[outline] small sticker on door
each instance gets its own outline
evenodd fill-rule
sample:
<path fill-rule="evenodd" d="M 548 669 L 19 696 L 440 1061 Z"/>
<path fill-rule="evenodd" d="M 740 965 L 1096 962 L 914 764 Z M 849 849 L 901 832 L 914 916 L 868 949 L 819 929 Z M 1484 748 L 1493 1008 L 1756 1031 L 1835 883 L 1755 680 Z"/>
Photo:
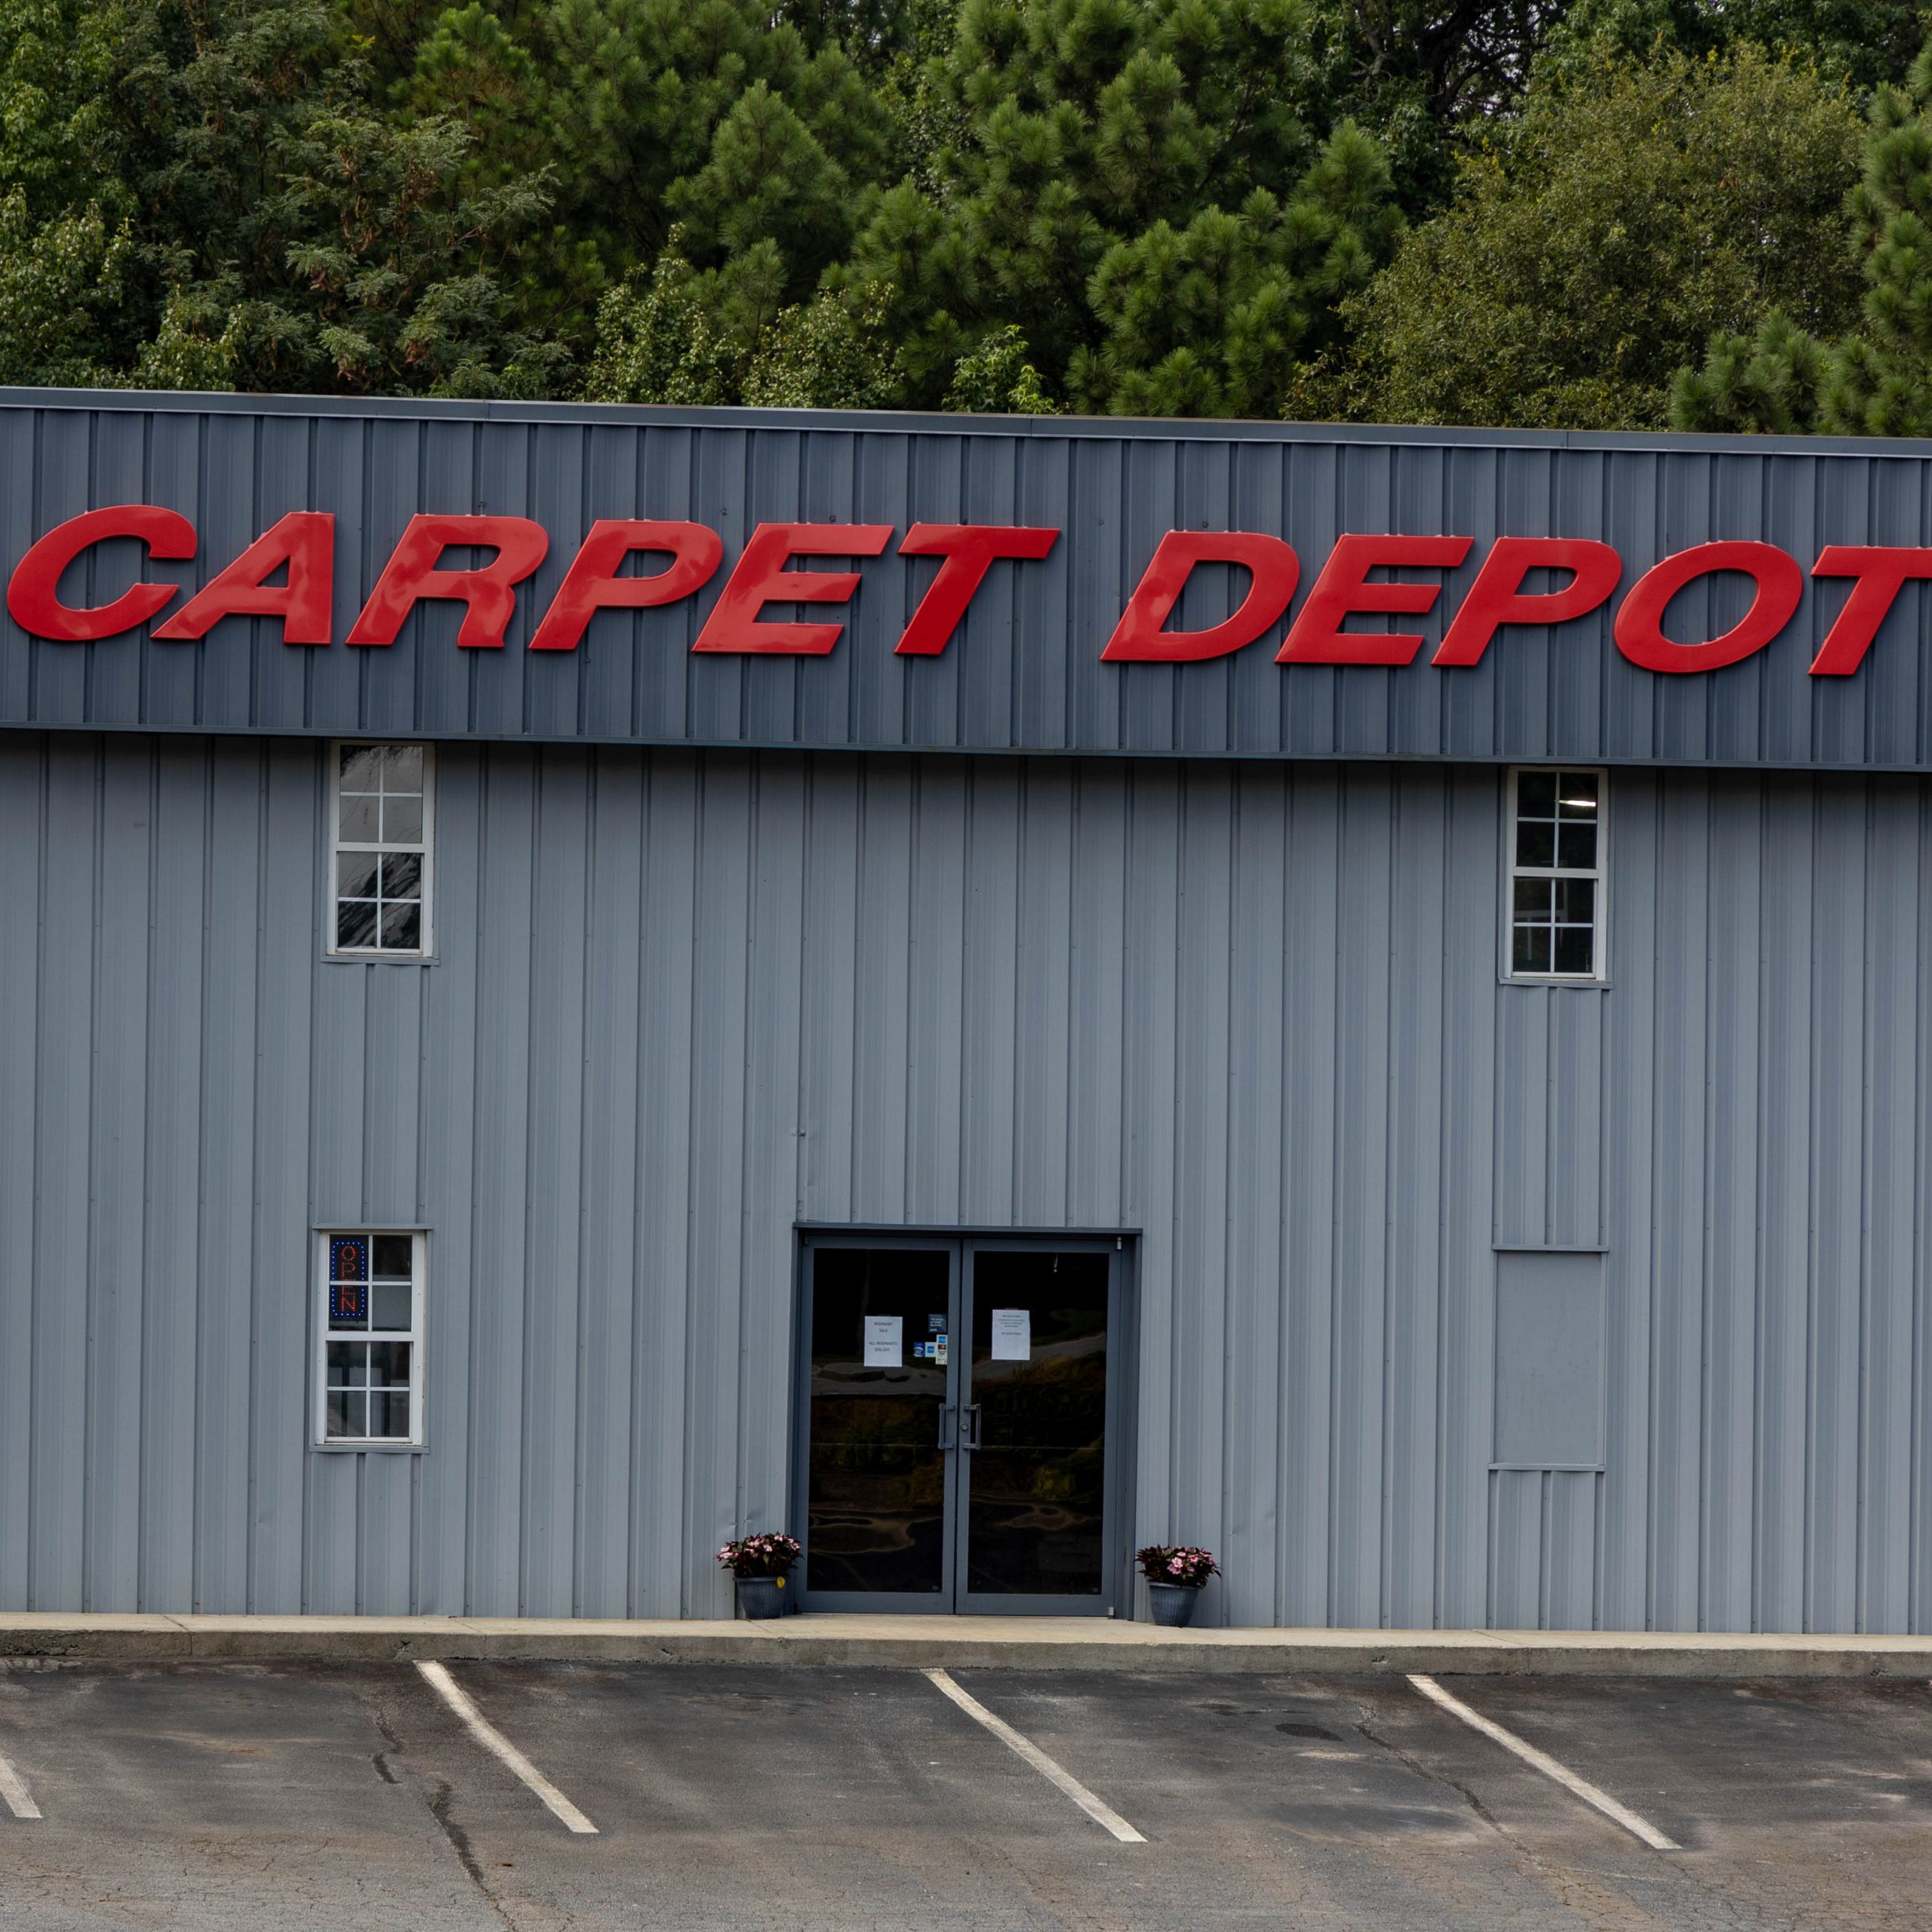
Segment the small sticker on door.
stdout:
<path fill-rule="evenodd" d="M 903 1367 L 903 1316 L 867 1316 L 863 1318 L 863 1365 L 869 1368 L 897 1368 Z"/>
<path fill-rule="evenodd" d="M 1025 1361 L 1030 1361 L 1030 1310 L 1025 1309 L 995 1309 L 991 1311 L 991 1359 L 996 1361 L 1005 1360 Z"/>

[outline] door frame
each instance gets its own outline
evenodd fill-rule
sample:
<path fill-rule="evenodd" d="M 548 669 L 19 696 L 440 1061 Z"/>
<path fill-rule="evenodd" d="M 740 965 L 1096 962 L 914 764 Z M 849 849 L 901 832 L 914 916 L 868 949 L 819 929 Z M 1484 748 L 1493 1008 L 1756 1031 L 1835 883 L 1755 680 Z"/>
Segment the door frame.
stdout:
<path fill-rule="evenodd" d="M 946 1537 L 943 1587 L 929 1601 L 894 1593 L 813 1592 L 801 1583 L 795 1597 L 798 1610 L 844 1614 L 1132 1616 L 1135 1598 L 1131 1550 L 1134 1472 L 1137 1465 L 1138 1278 L 1140 1230 L 1137 1228 L 1001 1228 L 979 1224 L 901 1227 L 801 1222 L 795 1224 L 787 1492 L 794 1531 L 808 1552 L 801 1574 L 808 1574 L 811 1309 L 810 1254 L 814 1247 L 947 1250 L 950 1309 L 954 1314 L 967 1314 L 966 1266 L 973 1247 L 1035 1251 L 1112 1245 L 1105 1427 L 1109 1468 L 1103 1506 L 1103 1592 L 1094 1599 L 980 1595 L 969 1601 L 962 1570 L 967 1513 L 961 1506 L 962 1451 L 947 1457 L 943 1509 L 953 1533 Z M 971 1332 L 967 1327 L 953 1356 L 962 1365 L 961 1388 L 970 1394 Z"/>

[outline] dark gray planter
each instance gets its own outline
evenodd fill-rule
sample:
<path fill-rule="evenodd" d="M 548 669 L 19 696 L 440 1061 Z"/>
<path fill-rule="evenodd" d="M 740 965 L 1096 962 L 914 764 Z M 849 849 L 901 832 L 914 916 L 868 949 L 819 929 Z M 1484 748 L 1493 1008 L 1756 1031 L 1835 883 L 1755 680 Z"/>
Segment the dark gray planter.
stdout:
<path fill-rule="evenodd" d="M 1167 1627 L 1184 1627 L 1190 1626 L 1204 1586 L 1151 1581 L 1148 1583 L 1153 1623 Z"/>
<path fill-rule="evenodd" d="M 775 1619 L 781 1615 L 786 1608 L 787 1583 L 783 1577 L 736 1578 L 737 1600 L 743 1616 L 749 1620 Z"/>

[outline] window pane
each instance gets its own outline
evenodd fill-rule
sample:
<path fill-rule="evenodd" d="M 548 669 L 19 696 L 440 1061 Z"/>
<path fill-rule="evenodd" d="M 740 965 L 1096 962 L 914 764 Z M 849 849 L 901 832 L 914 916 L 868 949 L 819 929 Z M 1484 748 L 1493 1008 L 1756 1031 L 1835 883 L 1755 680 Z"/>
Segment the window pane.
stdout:
<path fill-rule="evenodd" d="M 1546 972 L 1550 970 L 1550 929 L 1546 925 L 1518 925 L 1514 928 L 1512 970 L 1520 972 Z"/>
<path fill-rule="evenodd" d="M 372 1290 L 371 1327 L 378 1331 L 407 1331 L 411 1326 L 413 1292 L 407 1284 L 378 1284 Z"/>
<path fill-rule="evenodd" d="M 1516 864 L 1522 866 L 1549 866 L 1554 863 L 1555 846 L 1555 826 L 1549 821 L 1520 821 L 1517 828 Z"/>
<path fill-rule="evenodd" d="M 1513 884 L 1513 909 L 1515 918 L 1547 918 L 1550 916 L 1553 881 L 1544 879 L 1518 878 Z"/>
<path fill-rule="evenodd" d="M 407 1439 L 410 1432 L 410 1396 L 406 1390 L 373 1394 L 368 1397 L 368 1435 L 373 1438 L 387 1439 Z"/>
<path fill-rule="evenodd" d="M 341 841 L 349 843 L 375 843 L 378 837 L 378 809 L 380 801 L 374 795 L 343 793 L 340 799 L 339 836 Z"/>
<path fill-rule="evenodd" d="M 376 943 L 378 909 L 374 901 L 344 900 L 338 904 L 337 942 L 339 949 L 373 947 Z"/>
<path fill-rule="evenodd" d="M 1563 817 L 1595 819 L 1598 801 L 1598 780 L 1596 774 L 1562 773 L 1559 788 L 1559 811 Z"/>
<path fill-rule="evenodd" d="M 1555 928 L 1555 970 L 1560 973 L 1589 975 L 1594 971 L 1594 928 L 1589 926 L 1564 926 Z"/>
<path fill-rule="evenodd" d="M 383 759 L 381 748 L 367 746 L 344 746 L 340 749 L 340 789 L 352 791 L 374 791 L 379 789 Z"/>
<path fill-rule="evenodd" d="M 1596 863 L 1597 830 L 1595 822 L 1566 821 L 1561 825 L 1558 845 L 1558 862 L 1562 866 L 1587 869 L 1594 869 Z"/>
<path fill-rule="evenodd" d="M 367 1396 L 359 1392 L 331 1392 L 327 1402 L 325 1434 L 330 1438 L 361 1437 L 366 1433 Z"/>
<path fill-rule="evenodd" d="M 382 801 L 382 836 L 386 842 L 417 843 L 421 841 L 423 821 L 423 801 L 420 795 L 386 796 Z"/>
<path fill-rule="evenodd" d="M 332 1237 L 330 1244 L 330 1276 L 332 1280 L 358 1280 L 366 1278 L 369 1272 L 369 1241 L 367 1236 L 348 1235 Z"/>
<path fill-rule="evenodd" d="M 338 898 L 349 899 L 374 898 L 376 895 L 379 860 L 377 854 L 343 853 L 338 855 L 337 869 L 337 892 Z"/>
<path fill-rule="evenodd" d="M 409 1278 L 412 1270 L 412 1239 L 408 1235 L 378 1235 L 374 1237 L 374 1272 L 377 1276 Z"/>
<path fill-rule="evenodd" d="M 420 792 L 423 788 L 423 748 L 420 746 L 406 745 L 384 746 L 382 789 L 386 792 Z"/>
<path fill-rule="evenodd" d="M 418 854 L 387 853 L 381 856 L 381 896 L 385 899 L 414 899 L 420 897 L 421 860 Z"/>
<path fill-rule="evenodd" d="M 331 1341 L 327 1345 L 326 1380 L 331 1387 L 365 1386 L 367 1381 L 366 1365 L 368 1344 Z"/>
<path fill-rule="evenodd" d="M 1518 808 L 1520 816 L 1555 817 L 1557 793 L 1556 774 L 1549 772 L 1525 771 L 1519 774 L 1518 783 Z"/>
<path fill-rule="evenodd" d="M 420 903 L 414 900 L 385 905 L 382 924 L 383 947 L 398 950 L 418 949 L 420 946 Z"/>
<path fill-rule="evenodd" d="M 376 1343 L 368 1346 L 370 1386 L 373 1388 L 408 1386 L 411 1345 L 407 1343 Z"/>
<path fill-rule="evenodd" d="M 1594 920 L 1595 881 L 1589 879 L 1564 878 L 1555 881 L 1557 919 L 1572 924 L 1589 924 Z"/>

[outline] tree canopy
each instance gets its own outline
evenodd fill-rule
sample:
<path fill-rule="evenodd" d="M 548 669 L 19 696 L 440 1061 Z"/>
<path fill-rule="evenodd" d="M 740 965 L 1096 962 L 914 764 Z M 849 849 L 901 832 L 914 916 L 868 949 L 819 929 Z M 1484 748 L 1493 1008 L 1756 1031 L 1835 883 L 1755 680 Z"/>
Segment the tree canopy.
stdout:
<path fill-rule="evenodd" d="M 1932 60 L 1913 0 L 0 0 L 0 380 L 9 383 L 1524 424 L 1921 432 L 1932 409 Z"/>

